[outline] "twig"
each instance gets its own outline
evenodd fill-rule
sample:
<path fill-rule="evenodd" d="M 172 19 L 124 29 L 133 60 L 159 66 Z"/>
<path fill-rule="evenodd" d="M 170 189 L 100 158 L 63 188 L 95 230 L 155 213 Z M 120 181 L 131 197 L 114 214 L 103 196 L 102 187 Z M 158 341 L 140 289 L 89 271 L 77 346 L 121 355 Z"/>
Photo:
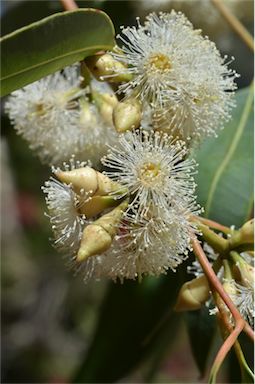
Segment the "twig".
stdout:
<path fill-rule="evenodd" d="M 197 226 L 199 231 L 203 234 L 203 238 L 213 249 L 222 254 L 224 254 L 229 251 L 229 243 L 227 239 L 225 239 L 213 231 L 206 225 L 203 224 L 192 218 L 191 219 L 195 222 Z"/>
<path fill-rule="evenodd" d="M 249 32 L 244 26 L 228 8 L 223 2 L 222 0 L 211 0 L 214 6 L 218 9 L 221 14 L 240 38 L 244 41 L 247 46 L 254 52 L 254 41 L 252 36 Z"/>
<path fill-rule="evenodd" d="M 229 234 L 233 231 L 228 227 L 223 225 L 212 220 L 207 219 L 202 217 L 197 216 L 193 216 L 195 219 L 206 225 L 211 228 L 215 229 L 227 234 Z"/>
<path fill-rule="evenodd" d="M 245 321 L 242 318 L 237 321 L 234 329 L 230 335 L 227 338 L 221 347 L 214 361 L 211 371 L 210 380 L 209 378 L 209 383 L 214 383 L 217 373 L 227 354 L 235 343 L 239 335 L 242 331 L 243 330 Z"/>
<path fill-rule="evenodd" d="M 60 0 L 60 2 L 61 2 L 63 6 L 66 11 L 70 11 L 73 10 L 78 9 L 78 7 L 75 1 L 76 0 Z"/>
<path fill-rule="evenodd" d="M 217 292 L 213 292 L 213 297 L 216 305 L 219 311 L 218 314 L 219 321 L 224 325 L 224 330 L 223 337 L 227 342 L 226 338 L 233 332 L 233 327 L 230 321 L 230 313 L 226 309 L 226 307 Z M 214 383 L 216 379 L 217 374 L 225 358 L 231 347 L 229 348 L 224 347 L 225 342 L 222 347 L 223 351 L 219 352 L 216 357 L 211 370 L 210 379 L 209 383 Z M 252 376 L 253 374 L 248 365 L 246 361 L 241 347 L 237 339 L 233 344 L 238 360 L 242 374 L 244 367 Z M 228 335 L 226 336 L 226 332 Z M 223 355 L 225 352 L 225 356 Z"/>
<path fill-rule="evenodd" d="M 226 305 L 229 309 L 235 321 L 236 327 L 242 324 L 242 328 L 251 339 L 254 340 L 254 333 L 250 326 L 243 319 L 241 315 L 233 303 L 231 299 L 224 289 L 217 277 L 213 269 L 208 261 L 204 252 L 198 240 L 195 237 L 193 240 L 193 248 L 194 252 L 198 259 L 206 276 L 210 284 L 214 289 L 220 296 Z"/>
<path fill-rule="evenodd" d="M 233 330 L 233 326 L 232 326 L 230 321 L 229 312 L 226 311 L 226 308 L 223 302 L 217 293 L 213 294 L 214 299 L 219 311 L 219 320 L 224 326 L 224 330 L 228 332 L 230 334 Z M 252 376 L 254 374 L 253 373 L 250 369 L 245 359 L 240 343 L 239 343 L 237 339 L 235 343 L 234 342 L 234 347 L 235 351 L 242 373 L 243 373 L 244 366 L 248 372 L 249 371 Z M 226 338 L 226 335 L 223 335 L 224 339 Z"/>

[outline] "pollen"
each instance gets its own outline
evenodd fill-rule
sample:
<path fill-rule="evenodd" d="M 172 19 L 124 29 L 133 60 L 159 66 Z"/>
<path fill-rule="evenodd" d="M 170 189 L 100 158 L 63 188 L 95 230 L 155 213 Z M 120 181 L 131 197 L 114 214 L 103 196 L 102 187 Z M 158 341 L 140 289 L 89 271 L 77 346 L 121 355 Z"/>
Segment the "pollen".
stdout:
<path fill-rule="evenodd" d="M 37 103 L 35 107 L 36 111 L 37 114 L 40 115 L 44 115 L 46 113 L 44 104 L 39 102 L 40 103 Z"/>
<path fill-rule="evenodd" d="M 151 69 L 155 69 L 162 73 L 163 73 L 170 70 L 172 67 L 172 65 L 168 57 L 168 56 L 158 53 L 160 54 L 154 54 L 150 56 L 148 62 L 147 66 L 151 68 Z"/>
<path fill-rule="evenodd" d="M 152 163 L 150 162 L 145 164 L 141 167 L 140 174 L 140 179 L 143 185 L 148 185 L 152 183 L 160 181 L 159 179 L 160 179 L 161 174 L 160 165 L 158 164 Z"/>

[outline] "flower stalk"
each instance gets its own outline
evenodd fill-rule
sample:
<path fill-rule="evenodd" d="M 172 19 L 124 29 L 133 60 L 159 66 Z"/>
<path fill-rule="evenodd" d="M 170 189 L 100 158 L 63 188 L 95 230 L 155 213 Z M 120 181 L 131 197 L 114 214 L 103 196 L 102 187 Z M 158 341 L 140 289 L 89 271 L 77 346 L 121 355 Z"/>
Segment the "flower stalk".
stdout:
<path fill-rule="evenodd" d="M 225 291 L 223 287 L 206 257 L 206 256 L 198 240 L 195 237 L 193 240 L 193 249 L 195 254 L 199 261 L 212 289 L 218 293 L 226 305 L 229 309 L 234 319 L 235 323 L 235 329 L 226 341 L 223 346 L 226 344 L 226 347 L 220 349 L 218 360 L 216 357 L 215 364 L 219 361 L 217 360 L 221 361 L 221 357 L 226 348 L 226 354 L 232 346 L 239 334 L 242 330 L 254 341 L 254 333 L 252 329 L 248 324 L 242 317 L 229 296 Z"/>

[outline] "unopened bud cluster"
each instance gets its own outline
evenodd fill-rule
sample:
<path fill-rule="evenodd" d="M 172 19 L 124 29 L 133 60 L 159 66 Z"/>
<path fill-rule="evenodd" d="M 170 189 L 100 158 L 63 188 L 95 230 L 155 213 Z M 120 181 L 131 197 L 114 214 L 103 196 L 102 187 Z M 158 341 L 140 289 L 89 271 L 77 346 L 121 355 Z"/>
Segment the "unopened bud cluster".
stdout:
<path fill-rule="evenodd" d="M 221 282 L 225 291 L 226 291 L 244 319 L 248 321 L 252 327 L 254 324 L 255 311 L 254 304 L 254 252 L 245 252 L 239 253 L 235 251 L 230 251 L 230 257 L 222 259 L 220 255 L 215 253 L 212 248 L 205 243 L 204 248 L 208 258 L 212 266 L 215 270 L 218 278 Z M 211 307 L 212 301 L 212 292 L 206 277 L 199 263 L 195 261 L 192 266 L 188 268 L 188 271 L 196 276 L 196 278 L 184 284 L 179 293 L 175 309 L 178 311 L 187 311 L 199 309 L 205 304 L 207 307 Z M 239 231 L 234 231 L 231 237 L 229 235 L 229 243 L 236 246 L 237 238 L 239 243 L 246 244 L 248 238 L 250 240 L 250 244 L 254 242 L 253 219 L 242 226 Z M 211 314 L 217 313 L 217 308 L 209 310 Z M 231 316 L 226 307 L 225 309 L 228 313 L 229 321 L 232 322 Z"/>

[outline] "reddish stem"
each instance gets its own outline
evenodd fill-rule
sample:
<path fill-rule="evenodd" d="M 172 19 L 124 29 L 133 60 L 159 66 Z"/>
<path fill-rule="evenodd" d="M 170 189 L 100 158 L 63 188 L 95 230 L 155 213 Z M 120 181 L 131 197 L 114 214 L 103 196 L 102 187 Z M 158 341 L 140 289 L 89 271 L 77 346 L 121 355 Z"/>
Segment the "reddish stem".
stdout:
<path fill-rule="evenodd" d="M 215 359 L 211 370 L 212 374 L 211 376 L 215 377 L 217 373 L 227 354 L 235 343 L 239 335 L 242 331 L 244 327 L 245 322 L 243 319 L 239 319 L 234 329 L 227 338 L 221 347 Z"/>
<path fill-rule="evenodd" d="M 213 269 L 208 261 L 204 252 L 200 244 L 195 237 L 193 240 L 193 249 L 195 253 L 210 284 L 214 289 L 220 296 L 232 314 L 236 324 L 243 324 L 242 328 L 247 334 L 250 337 L 254 340 L 254 333 L 247 323 L 243 319 L 241 315 L 224 289 L 217 277 Z"/>
<path fill-rule="evenodd" d="M 254 332 L 253 330 L 247 322 L 246 321 L 244 328 L 244 332 L 254 341 L 255 341 Z"/>
<path fill-rule="evenodd" d="M 73 0 L 60 0 L 63 6 L 63 7 L 66 11 L 70 11 L 73 10 L 78 9 L 78 7 L 75 1 Z"/>
<path fill-rule="evenodd" d="M 225 330 L 227 330 L 229 334 L 233 332 L 233 327 L 230 321 L 229 311 L 228 313 L 224 304 L 217 293 L 216 292 L 213 296 L 216 304 L 219 310 L 219 321 L 224 324 Z M 240 345 L 238 341 L 236 341 L 234 345 L 235 351 L 240 364 L 240 368 L 242 369 L 242 357 L 244 360 L 244 356 Z M 224 338 L 225 340 L 225 335 Z"/>
<path fill-rule="evenodd" d="M 228 227 L 216 222 L 212 220 L 207 219 L 202 217 L 195 216 L 196 220 L 197 220 L 206 225 L 210 227 L 211 228 L 218 230 L 224 233 L 231 233 L 231 229 Z"/>

